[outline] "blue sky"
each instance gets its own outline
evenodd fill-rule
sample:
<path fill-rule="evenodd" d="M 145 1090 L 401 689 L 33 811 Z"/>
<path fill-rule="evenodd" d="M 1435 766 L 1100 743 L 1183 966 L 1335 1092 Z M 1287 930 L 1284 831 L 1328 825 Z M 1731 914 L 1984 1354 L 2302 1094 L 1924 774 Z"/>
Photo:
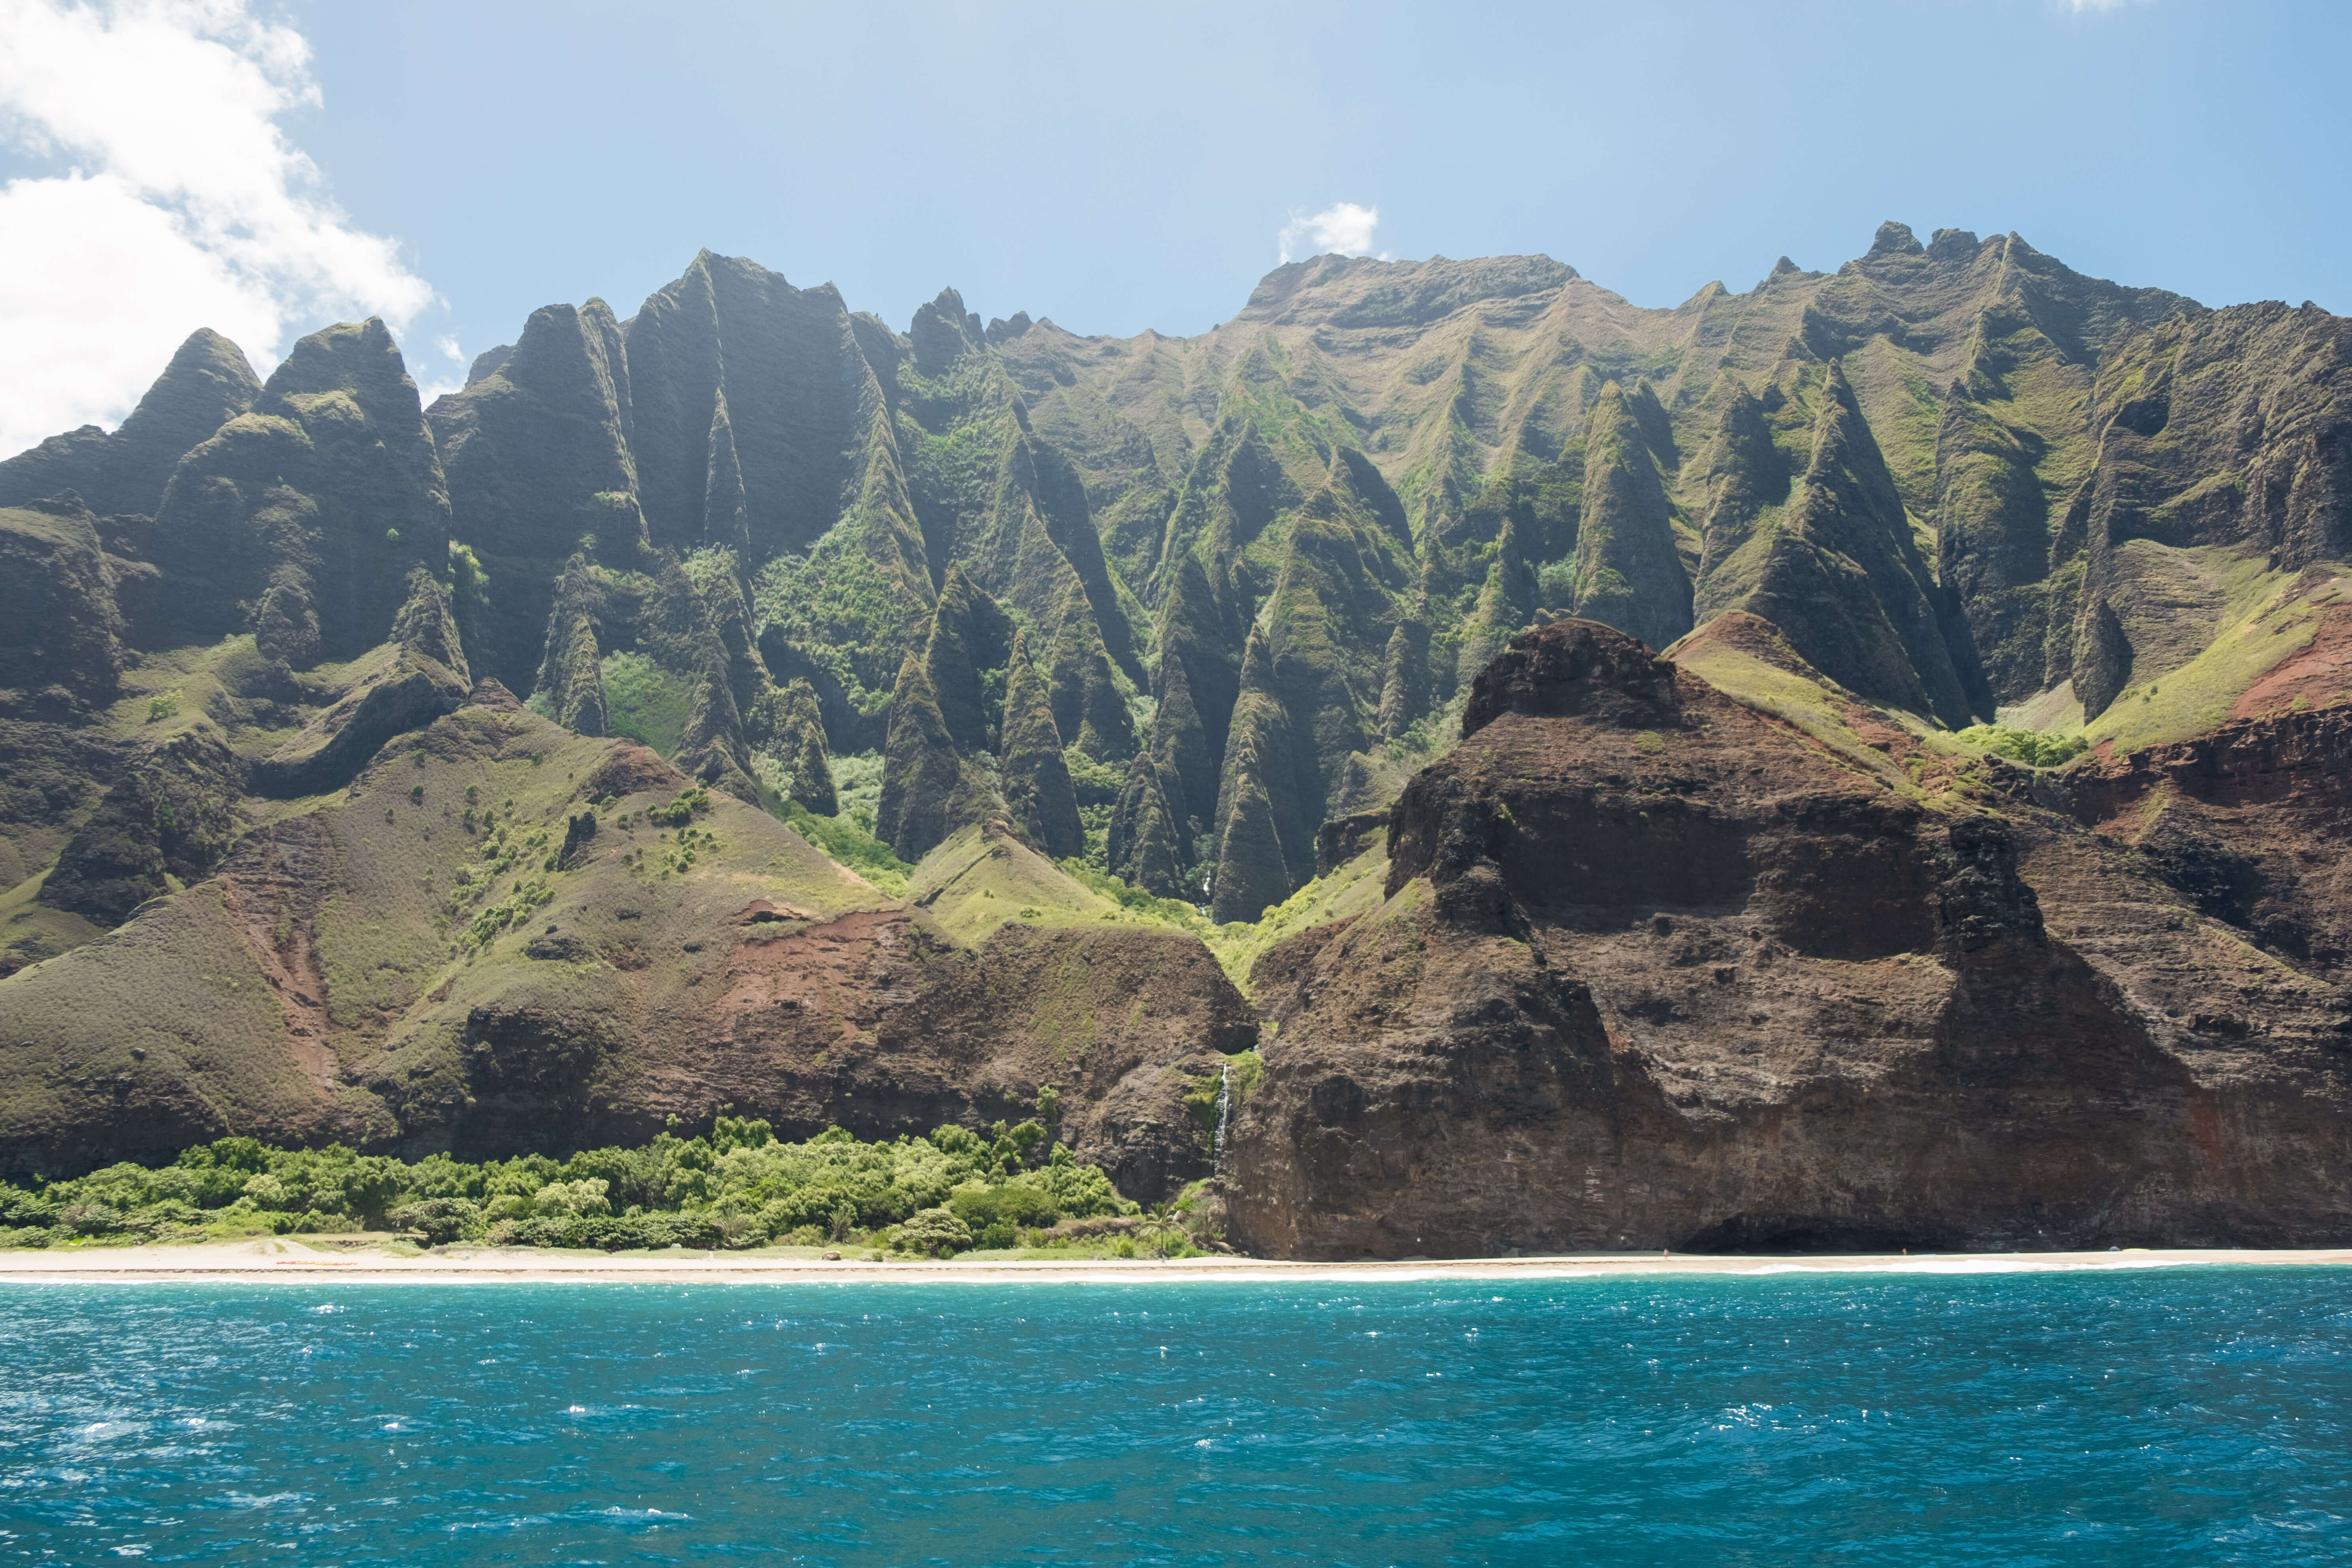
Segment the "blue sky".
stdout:
<path fill-rule="evenodd" d="M 2164 0 L 1634 5 L 678 5 L 124 0 L 83 12 L 66 0 L 0 0 L 1 230 L 44 237 L 32 256 L 0 259 L 0 447 L 122 411 L 197 316 L 240 339 L 264 372 L 296 334 L 341 314 L 385 313 L 428 387 L 455 380 L 461 358 L 511 337 L 537 304 L 602 295 L 625 315 L 702 247 L 755 258 L 803 285 L 829 280 L 893 324 L 949 283 L 985 317 L 1026 310 L 1083 332 L 1198 331 L 1234 312 L 1290 238 L 1303 255 L 1326 240 L 1397 258 L 1546 252 L 1643 305 L 1675 304 L 1714 278 L 1745 289 L 1782 256 L 1824 269 L 1862 252 L 1881 218 L 2022 235 L 2082 270 L 2226 303 L 2269 297 L 2352 309 L 2352 117 L 2340 73 L 2352 50 L 2352 7 Z"/>

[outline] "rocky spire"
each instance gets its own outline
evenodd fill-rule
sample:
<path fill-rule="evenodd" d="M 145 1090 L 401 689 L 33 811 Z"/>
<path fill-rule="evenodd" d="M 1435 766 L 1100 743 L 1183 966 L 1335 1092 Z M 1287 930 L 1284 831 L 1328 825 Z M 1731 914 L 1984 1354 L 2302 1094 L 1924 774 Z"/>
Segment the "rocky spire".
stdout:
<path fill-rule="evenodd" d="M 1393 629 L 1383 654 L 1381 692 L 1379 717 L 1380 731 L 1384 739 L 1398 739 L 1425 712 L 1429 683 L 1427 667 L 1428 626 L 1418 615 L 1400 620 Z"/>
<path fill-rule="evenodd" d="M 603 590 L 583 553 L 574 555 L 567 563 L 557 590 L 542 659 L 533 689 L 558 721 L 583 735 L 603 735 L 607 731 L 608 712 L 601 675 L 601 657 L 595 623 L 603 603 Z"/>
<path fill-rule="evenodd" d="M 689 716 L 673 763 L 682 771 L 752 805 L 760 803 L 760 791 L 751 773 L 751 760 L 743 734 L 743 723 L 730 687 L 725 662 L 710 647 L 696 679 Z"/>
<path fill-rule="evenodd" d="M 1171 806 L 1162 784 L 1163 774 L 1150 752 L 1145 751 L 1132 759 L 1108 830 L 1105 858 L 1111 873 L 1157 896 L 1197 901 L 1198 890 L 1185 882 L 1183 868 L 1189 862 L 1190 836 L 1181 816 Z"/>
<path fill-rule="evenodd" d="M 790 773 L 792 783 L 791 798 L 818 816 L 832 816 L 839 814 L 839 802 L 830 767 L 819 700 L 812 684 L 804 679 L 794 679 L 783 689 L 773 749 Z"/>
<path fill-rule="evenodd" d="M 944 720 L 921 653 L 910 648 L 903 658 L 894 688 L 876 832 L 904 861 L 915 862 L 955 830 L 950 810 L 961 792 L 963 763 Z"/>
<path fill-rule="evenodd" d="M 1975 704 L 1949 644 L 1940 591 L 1914 542 L 1910 523 L 1873 435 L 1837 363 L 1831 363 L 1822 386 L 1810 461 L 1759 567 L 1756 587 L 1733 605 L 1772 621 L 1812 666 L 1865 697 L 1930 714 L 1955 728 L 1971 722 Z"/>
<path fill-rule="evenodd" d="M 705 503 L 701 536 L 704 543 L 731 550 L 741 559 L 748 559 L 751 546 L 747 502 L 725 390 L 721 387 L 714 399 L 709 443 Z"/>
<path fill-rule="evenodd" d="M 1002 733 L 1001 773 L 1006 806 L 1020 833 L 1032 846 L 1056 859 L 1086 853 L 1086 843 L 1075 794 L 1052 711 L 1048 689 L 1028 655 L 1025 634 L 1016 634 L 1011 651 Z"/>
<path fill-rule="evenodd" d="M 1245 650 L 1240 696 L 1234 710 L 1218 797 L 1215 838 L 1217 855 L 1212 915 L 1219 921 L 1256 920 L 1265 908 L 1286 898 L 1313 873 L 1313 827 L 1302 818 L 1297 748 L 1288 715 L 1275 689 L 1274 662 L 1263 633 L 1254 627 Z"/>
<path fill-rule="evenodd" d="M 1576 587 L 1572 608 L 1577 616 L 1612 626 L 1662 649 L 1692 627 L 1691 584 L 1676 548 L 1670 506 L 1637 411 L 1615 381 L 1605 384 L 1588 420 L 1584 497 L 1573 570 Z"/>
<path fill-rule="evenodd" d="M 948 733 L 958 747 L 969 752 L 994 750 L 1014 627 L 994 599 L 980 589 L 957 563 L 949 567 L 939 598 L 925 654 L 926 673 Z"/>
<path fill-rule="evenodd" d="M 412 568 L 407 577 L 408 596 L 393 622 L 392 638 L 409 653 L 444 665 L 468 688 L 473 680 L 452 611 L 449 589 L 421 567 Z"/>
<path fill-rule="evenodd" d="M 1788 465 L 1774 444 L 1761 403 L 1736 383 L 1724 403 L 1716 435 L 1708 449 L 1701 531 L 1702 553 L 1695 595 L 1694 619 L 1701 624 L 1732 605 L 1753 587 L 1762 552 L 1746 549 L 1766 508 L 1785 504 L 1790 484 Z"/>

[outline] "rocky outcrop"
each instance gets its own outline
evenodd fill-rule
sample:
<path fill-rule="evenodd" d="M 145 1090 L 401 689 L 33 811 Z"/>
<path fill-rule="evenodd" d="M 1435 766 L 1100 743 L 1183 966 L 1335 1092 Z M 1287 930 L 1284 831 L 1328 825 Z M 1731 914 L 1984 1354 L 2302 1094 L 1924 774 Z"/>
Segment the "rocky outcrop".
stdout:
<path fill-rule="evenodd" d="M 2340 1175 L 2343 993 L 2272 961 L 2237 1009 L 2244 1034 L 2200 1035 L 2189 973 L 2234 942 L 2147 870 L 2117 861 L 2070 819 L 2029 804 L 1930 807 L 1603 627 L 1567 621 L 1522 637 L 1473 691 L 1462 748 L 1411 782 L 1391 816 L 1387 901 L 1330 934 L 1274 1005 L 1288 1018 L 1233 1133 L 1225 1175 L 1234 1227 L 1257 1248 L 1309 1257 L 1664 1246 L 1718 1248 L 2335 1241 L 2352 1229 L 2352 1196 Z"/>
<path fill-rule="evenodd" d="M 124 658 L 113 575 L 102 547 L 94 518 L 72 493 L 0 511 L 0 709 L 28 712 L 45 708 L 68 713 L 113 700 Z"/>
<path fill-rule="evenodd" d="M 333 701 L 292 740 L 250 768 L 251 787 L 264 795 L 291 797 L 318 793 L 342 784 L 394 736 L 418 728 L 466 703 L 473 683 L 458 646 L 446 588 L 419 567 L 410 574 L 410 595 L 394 620 L 395 640 L 383 646 Z"/>
<path fill-rule="evenodd" d="M 253 407 L 183 457 L 163 496 L 154 531 L 154 562 L 171 585 L 149 635 L 168 647 L 251 629 L 265 656 L 297 667 L 351 658 L 382 641 L 404 598 L 411 570 L 446 574 L 450 510 L 440 464 L 396 346 L 380 320 L 334 327 L 304 338 L 266 384 Z"/>
<path fill-rule="evenodd" d="M 244 792 L 247 766 L 207 727 L 184 730 L 141 755 L 66 845 L 40 889 L 43 904 L 81 915 L 102 926 L 118 925 L 143 902 L 210 874 L 245 826 L 238 805 Z"/>

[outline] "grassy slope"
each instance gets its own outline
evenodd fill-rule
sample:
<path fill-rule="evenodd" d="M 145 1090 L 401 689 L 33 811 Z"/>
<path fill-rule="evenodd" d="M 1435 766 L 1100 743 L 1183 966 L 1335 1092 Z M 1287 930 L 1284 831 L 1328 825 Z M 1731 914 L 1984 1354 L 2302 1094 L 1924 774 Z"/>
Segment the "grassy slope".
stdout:
<path fill-rule="evenodd" d="M 1213 929 L 1207 942 L 1237 988 L 1249 996 L 1251 973 L 1261 955 L 1284 940 L 1332 921 L 1360 916 L 1381 907 L 1388 861 L 1384 841 L 1325 875 L 1315 879 L 1282 903 L 1269 908 L 1256 922 L 1233 922 Z"/>
<path fill-rule="evenodd" d="M 331 847 L 323 885 L 257 893 L 243 921 L 232 917 L 219 878 L 152 903 L 121 929 L 0 983 L 0 1033 L 41 1040 L 40 1060 L 13 1057 L 0 1125 L 18 1133 L 55 1119 L 88 1115 L 117 1075 L 134 1082 L 137 1100 L 177 1104 L 197 1125 L 267 1123 L 289 1133 L 330 1125 L 352 1136 L 390 1131 L 387 1110 L 362 1089 L 321 1089 L 321 1082 L 462 1075 L 458 1041 L 476 1005 L 546 1006 L 587 1020 L 693 982 L 705 961 L 688 955 L 626 984 L 610 963 L 532 960 L 524 948 L 550 925 L 677 956 L 761 899 L 822 919 L 887 900 L 763 812 L 720 795 L 691 824 L 693 864 L 683 864 L 680 830 L 646 821 L 643 812 L 673 800 L 685 781 L 657 769 L 605 805 L 598 832 L 572 870 L 547 868 L 595 772 L 626 743 L 579 737 L 530 713 L 470 707 L 389 744 L 349 791 L 270 805 L 262 826 L 313 819 Z M 290 1042 L 281 990 L 323 1005 L 314 1060 Z M 499 837 L 465 830 L 468 807 L 498 814 Z M 488 910 L 516 910 L 518 920 L 481 921 Z M 316 906 L 306 931 L 299 902 Z"/>
<path fill-rule="evenodd" d="M 2352 571 L 2329 563 L 2298 574 L 2272 570 L 2262 554 L 2236 547 L 2204 547 L 2174 552 L 2221 594 L 2217 624 L 2210 644 L 2179 662 L 2145 661 L 2136 671 L 2136 679 L 2107 710 L 2084 726 L 2084 738 L 2120 755 L 2210 732 L 2230 718 L 2232 707 L 2260 679 L 2311 644 L 2327 611 L 2352 604 Z"/>
<path fill-rule="evenodd" d="M 908 896 L 958 941 L 976 946 L 1009 920 L 1049 928 L 1114 923 L 1164 924 L 1150 917 L 1121 909 L 1117 903 L 1087 889 L 1050 861 L 1009 835 L 971 826 L 958 831 L 924 858 L 908 879 Z"/>
<path fill-rule="evenodd" d="M 1860 700 L 1821 677 L 1784 667 L 1726 638 L 1709 635 L 1717 623 L 1697 629 L 1666 651 L 1669 658 L 1737 701 L 1790 724 L 1845 763 L 1912 798 L 1922 798 L 1918 785 L 1887 754 L 1867 743 L 1853 723 Z"/>

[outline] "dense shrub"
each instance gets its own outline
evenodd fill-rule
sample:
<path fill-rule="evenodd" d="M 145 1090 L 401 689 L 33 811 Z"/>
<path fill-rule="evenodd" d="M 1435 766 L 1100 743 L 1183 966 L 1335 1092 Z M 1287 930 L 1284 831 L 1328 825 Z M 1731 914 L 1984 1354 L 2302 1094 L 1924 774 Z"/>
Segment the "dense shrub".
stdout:
<path fill-rule="evenodd" d="M 189 1149 L 165 1167 L 125 1163 L 28 1190 L 0 1184 L 0 1246 L 29 1247 L 94 1241 L 395 1229 L 419 1235 L 429 1246 L 458 1242 L 594 1248 L 752 1247 L 776 1242 L 807 1245 L 898 1226 L 901 1246 L 929 1254 L 974 1245 L 1010 1246 L 1019 1231 L 1068 1219 L 1137 1214 L 1098 1167 L 1078 1164 L 1037 1120 L 981 1131 L 948 1124 L 927 1137 L 863 1143 L 838 1127 L 802 1142 L 780 1142 L 766 1121 L 721 1115 L 709 1138 L 664 1132 L 642 1147 L 585 1150 L 562 1161 L 542 1153 L 472 1164 L 440 1153 L 412 1162 L 337 1147 L 288 1151 L 234 1137 Z"/>
<path fill-rule="evenodd" d="M 1958 731 L 1958 739 L 2037 768 L 2058 767 L 2086 752 L 2088 743 L 2083 736 L 2053 731 L 2039 731 L 2000 725 L 1978 725 Z"/>
<path fill-rule="evenodd" d="M 895 1247 L 921 1255 L 944 1257 L 971 1247 L 973 1237 L 969 1226 L 947 1207 L 936 1207 L 920 1210 L 901 1225 L 892 1241 Z"/>

